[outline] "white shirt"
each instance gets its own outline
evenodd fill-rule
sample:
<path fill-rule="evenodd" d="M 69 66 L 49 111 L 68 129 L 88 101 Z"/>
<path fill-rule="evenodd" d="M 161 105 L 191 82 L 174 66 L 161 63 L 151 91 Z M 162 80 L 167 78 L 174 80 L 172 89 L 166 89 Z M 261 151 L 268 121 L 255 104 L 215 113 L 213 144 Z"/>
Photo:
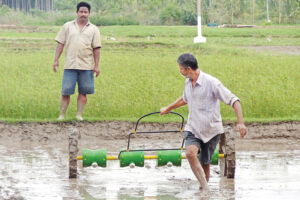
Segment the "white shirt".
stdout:
<path fill-rule="evenodd" d="M 185 88 L 183 94 L 183 101 L 187 103 L 189 112 L 188 119 L 187 123 L 185 127 L 185 131 L 189 131 L 193 133 L 195 137 L 201 139 L 205 143 L 207 142 L 215 136 L 224 132 L 220 111 L 220 107 L 219 100 L 220 100 L 226 104 L 233 106 L 234 102 L 238 100 L 239 102 L 239 98 L 233 94 L 217 79 L 214 77 L 201 71 L 194 87 L 192 85 L 192 80 L 187 78 L 185 84 Z"/>

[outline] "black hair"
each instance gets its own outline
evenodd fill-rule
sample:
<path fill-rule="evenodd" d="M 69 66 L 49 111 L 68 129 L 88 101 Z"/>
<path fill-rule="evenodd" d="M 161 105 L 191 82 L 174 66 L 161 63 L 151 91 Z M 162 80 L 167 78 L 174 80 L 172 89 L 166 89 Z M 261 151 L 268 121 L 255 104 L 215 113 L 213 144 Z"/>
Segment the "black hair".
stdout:
<path fill-rule="evenodd" d="M 90 13 L 90 11 L 91 7 L 89 3 L 85 2 L 81 2 L 77 4 L 77 13 L 79 11 L 80 7 L 87 7 Z"/>
<path fill-rule="evenodd" d="M 181 65 L 186 69 L 189 67 L 194 70 L 198 69 L 198 65 L 197 60 L 192 54 L 188 53 L 183 53 L 185 54 L 182 54 L 178 57 L 177 62 L 177 63 Z"/>

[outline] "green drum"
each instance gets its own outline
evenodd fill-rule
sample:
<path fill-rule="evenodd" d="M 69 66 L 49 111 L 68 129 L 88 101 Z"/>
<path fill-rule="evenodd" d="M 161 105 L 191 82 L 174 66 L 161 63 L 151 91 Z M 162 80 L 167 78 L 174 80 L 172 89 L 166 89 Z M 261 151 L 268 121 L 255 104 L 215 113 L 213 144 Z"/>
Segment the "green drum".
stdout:
<path fill-rule="evenodd" d="M 131 163 L 135 164 L 135 166 L 143 167 L 144 165 L 144 152 L 142 151 L 133 151 L 131 152 L 121 152 L 120 157 L 120 166 L 123 167 L 129 166 Z"/>
<path fill-rule="evenodd" d="M 95 162 L 101 167 L 106 167 L 107 155 L 106 149 L 95 150 L 83 149 L 82 152 L 82 159 L 83 167 L 87 167 L 93 165 L 91 164 Z"/>
<path fill-rule="evenodd" d="M 211 164 L 214 165 L 218 165 L 219 155 L 219 150 L 220 149 L 216 148 L 212 157 Z"/>
<path fill-rule="evenodd" d="M 162 166 L 166 165 L 170 162 L 175 166 L 181 166 L 181 162 L 182 158 L 181 150 L 165 150 L 163 151 L 158 151 L 157 154 L 157 164 L 158 166 Z"/>

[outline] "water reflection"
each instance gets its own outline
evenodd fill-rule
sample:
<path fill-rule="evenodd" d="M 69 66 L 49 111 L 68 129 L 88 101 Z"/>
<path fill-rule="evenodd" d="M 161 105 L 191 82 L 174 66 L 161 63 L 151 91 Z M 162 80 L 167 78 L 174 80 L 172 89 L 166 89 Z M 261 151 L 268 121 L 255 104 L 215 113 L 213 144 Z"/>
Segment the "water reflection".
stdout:
<path fill-rule="evenodd" d="M 300 150 L 278 151 L 270 151 L 266 152 L 260 151 L 238 152 L 237 157 L 236 176 L 235 180 L 219 177 L 219 166 L 212 166 L 211 171 L 212 176 L 209 183 L 210 189 L 210 194 L 204 194 L 198 190 L 199 186 L 186 160 L 182 162 L 182 167 L 163 167 L 157 168 L 155 160 L 145 161 L 147 167 L 123 168 L 119 168 L 119 161 L 109 161 L 107 168 L 92 168 L 94 167 L 83 168 L 79 165 L 79 174 L 78 179 L 68 180 L 68 155 L 65 147 L 46 147 L 38 146 L 33 148 L 24 146 L 14 147 L 4 145 L 0 145 L 0 197 L 6 199 L 18 198 L 31 199 L 150 199 L 268 199 L 298 199 L 300 195 Z"/>
<path fill-rule="evenodd" d="M 80 170 L 83 185 L 82 185 L 89 196 L 96 198 L 102 198 L 103 196 L 108 199 L 130 199 L 134 198 L 143 199 L 195 199 L 195 197 L 203 199 L 208 199 L 212 196 L 216 198 L 230 197 L 234 196 L 234 185 L 233 180 L 221 179 L 218 173 L 220 167 L 216 166 L 212 166 L 212 176 L 209 184 L 210 186 L 210 193 L 204 193 L 199 190 L 199 185 L 189 167 L 188 162 L 184 160 L 181 167 L 156 167 L 156 161 L 146 161 L 145 165 L 149 167 L 145 168 L 136 167 L 132 169 L 128 167 L 122 168 L 119 167 L 119 161 L 114 161 L 110 162 L 108 168 L 97 168 L 89 167 Z M 101 188 L 101 190 L 96 190 L 93 188 Z M 220 182 L 226 183 L 221 185 Z"/>
<path fill-rule="evenodd" d="M 236 173 L 237 178 L 236 179 L 236 199 L 268 199 L 272 196 L 272 199 L 299 199 L 300 191 L 300 175 L 299 171 L 300 167 L 300 150 L 291 150 L 287 151 L 281 150 L 276 152 L 273 151 L 269 152 L 242 152 L 238 153 L 238 167 Z"/>

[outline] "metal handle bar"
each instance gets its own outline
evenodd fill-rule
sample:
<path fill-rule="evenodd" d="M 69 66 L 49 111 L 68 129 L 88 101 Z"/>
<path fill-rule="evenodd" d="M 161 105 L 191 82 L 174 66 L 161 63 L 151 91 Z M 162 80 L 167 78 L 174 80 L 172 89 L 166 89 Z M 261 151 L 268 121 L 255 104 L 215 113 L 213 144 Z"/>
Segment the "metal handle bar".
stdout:
<path fill-rule="evenodd" d="M 151 115 L 161 113 L 159 112 L 154 112 L 146 114 L 139 118 L 136 124 L 134 131 L 134 133 L 137 133 L 137 128 L 140 121 L 142 119 L 146 117 Z M 182 120 L 180 130 L 181 132 L 183 127 L 184 121 L 184 117 L 180 114 L 176 112 L 170 112 L 167 114 L 174 114 L 180 116 Z"/>
<path fill-rule="evenodd" d="M 179 133 L 177 132 L 181 133 L 183 131 L 184 117 L 180 114 L 176 112 L 169 112 L 168 115 L 169 113 L 174 114 L 180 116 L 182 120 L 180 129 L 179 131 L 173 130 L 157 131 L 151 131 L 137 132 L 137 128 L 140 121 L 142 119 L 150 115 L 157 114 L 161 112 L 151 112 L 153 113 L 149 113 L 144 115 L 138 119 L 133 133 L 130 133 L 128 136 L 128 141 L 127 150 L 125 151 L 129 151 L 130 141 L 130 139 L 131 135 L 136 134 L 146 134 L 163 133 L 169 133 L 173 132 L 174 133 Z M 182 144 L 180 149 L 183 149 L 183 146 L 185 141 L 183 138 Z"/>
<path fill-rule="evenodd" d="M 127 151 L 129 151 L 130 141 L 131 135 L 138 134 L 152 134 L 156 133 L 154 134 L 159 133 L 180 133 L 183 131 L 155 131 L 151 132 L 144 132 L 130 133 L 128 136 L 128 140 Z M 184 138 L 181 146 L 181 148 L 183 148 L 184 142 L 185 141 Z"/>

